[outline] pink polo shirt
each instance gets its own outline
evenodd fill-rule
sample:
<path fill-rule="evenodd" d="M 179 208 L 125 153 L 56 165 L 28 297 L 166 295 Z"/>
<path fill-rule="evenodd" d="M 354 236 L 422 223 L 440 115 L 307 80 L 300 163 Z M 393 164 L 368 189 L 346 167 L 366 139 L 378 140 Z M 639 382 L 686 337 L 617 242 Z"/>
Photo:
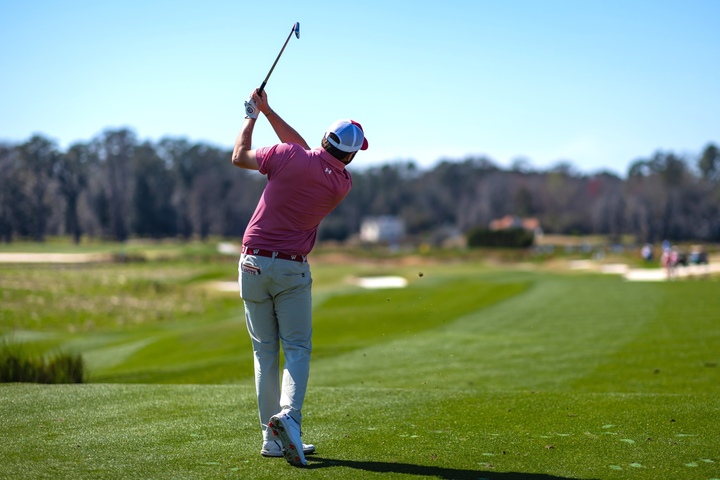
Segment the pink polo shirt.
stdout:
<path fill-rule="evenodd" d="M 256 248 L 296 255 L 307 255 L 313 248 L 321 220 L 331 212 L 345 197 L 351 189 L 352 183 L 351 175 L 345 168 L 345 164 L 338 160 L 321 148 L 306 150 L 296 144 L 280 144 L 269 147 L 262 147 L 255 150 L 260 173 L 268 176 L 268 182 L 244 234 L 243 245 Z"/>

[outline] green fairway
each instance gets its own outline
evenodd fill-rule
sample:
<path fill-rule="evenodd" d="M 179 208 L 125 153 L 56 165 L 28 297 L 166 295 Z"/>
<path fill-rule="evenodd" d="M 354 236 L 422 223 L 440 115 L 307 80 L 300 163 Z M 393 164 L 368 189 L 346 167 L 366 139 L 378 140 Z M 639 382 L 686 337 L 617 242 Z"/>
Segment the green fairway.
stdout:
<path fill-rule="evenodd" d="M 305 438 L 317 445 L 318 454 L 309 457 L 309 469 L 290 468 L 282 459 L 267 459 L 260 457 L 253 388 L 249 386 L 149 385 L 98 385 L 66 386 L 0 385 L 3 456 L 1 478 L 261 478 L 409 478 L 474 479 L 654 478 L 710 479 L 718 477 L 718 399 L 716 395 L 612 394 L 557 392 L 483 392 L 385 388 L 313 387 L 307 403 Z"/>
<path fill-rule="evenodd" d="M 210 291 L 208 281 L 235 279 L 236 259 L 201 261 L 165 260 L 157 262 L 74 266 L 0 266 L 0 327 L 8 339 L 41 351 L 55 348 L 84 354 L 92 384 L 52 386 L 17 384 L 0 385 L 0 478 L 308 478 L 579 479 L 720 479 L 720 282 L 714 279 L 651 283 L 622 281 L 621 277 L 491 268 L 476 262 L 447 262 L 441 265 L 405 266 L 399 262 L 345 265 L 317 263 L 313 269 L 315 283 L 314 356 L 304 416 L 304 440 L 318 446 L 306 469 L 293 469 L 282 460 L 261 458 L 252 375 L 252 359 L 238 294 Z M 344 280 L 361 275 L 401 275 L 410 282 L 405 289 L 364 290 Z"/>

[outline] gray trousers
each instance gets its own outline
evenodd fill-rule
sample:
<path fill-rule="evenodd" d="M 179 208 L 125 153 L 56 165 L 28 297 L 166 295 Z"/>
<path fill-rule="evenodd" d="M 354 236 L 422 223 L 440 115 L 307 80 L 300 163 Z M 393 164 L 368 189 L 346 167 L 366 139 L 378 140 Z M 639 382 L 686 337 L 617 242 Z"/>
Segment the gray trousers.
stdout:
<path fill-rule="evenodd" d="M 264 441 L 272 440 L 273 436 L 267 425 L 272 416 L 285 409 L 289 409 L 292 417 L 301 425 L 302 419 L 301 412 L 307 388 L 312 344 L 312 305 L 311 290 L 312 280 L 308 263 L 243 254 L 239 263 L 239 275 L 240 295 L 244 302 L 246 323 L 253 347 L 255 378 L 259 415 Z M 281 379 L 279 370 L 281 344 L 285 361 Z"/>

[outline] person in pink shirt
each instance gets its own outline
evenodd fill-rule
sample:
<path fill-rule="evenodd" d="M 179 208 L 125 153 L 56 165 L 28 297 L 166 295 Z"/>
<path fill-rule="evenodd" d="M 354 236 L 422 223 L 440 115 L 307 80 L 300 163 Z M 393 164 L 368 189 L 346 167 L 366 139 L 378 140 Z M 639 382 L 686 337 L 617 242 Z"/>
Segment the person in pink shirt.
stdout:
<path fill-rule="evenodd" d="M 314 453 L 315 447 L 301 442 L 302 408 L 307 388 L 311 350 L 312 323 L 311 274 L 307 258 L 315 243 L 320 222 L 345 198 L 352 186 L 352 177 L 345 167 L 353 160 L 358 151 L 367 149 L 368 143 L 360 124 L 351 120 L 338 120 L 329 127 L 322 139 L 321 147 L 311 149 L 301 135 L 280 117 L 269 105 L 266 93 L 255 90 L 245 104 L 246 117 L 236 141 L 231 162 L 239 168 L 256 170 L 267 176 L 268 182 L 244 234 L 242 252 L 239 263 L 240 295 L 244 302 L 246 323 L 253 347 L 257 398 L 263 441 L 261 454 L 270 457 L 284 456 L 291 465 L 300 466 L 307 464 L 305 454 Z M 282 143 L 252 150 L 252 134 L 259 113 L 263 113 Z M 282 378 L 279 371 L 279 354 L 281 345 L 285 359 Z"/>

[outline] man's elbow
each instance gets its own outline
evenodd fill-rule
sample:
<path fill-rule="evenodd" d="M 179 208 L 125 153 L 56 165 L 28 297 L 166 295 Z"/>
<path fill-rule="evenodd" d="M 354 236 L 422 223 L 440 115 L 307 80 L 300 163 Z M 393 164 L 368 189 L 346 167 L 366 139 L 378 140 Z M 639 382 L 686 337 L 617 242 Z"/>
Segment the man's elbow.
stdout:
<path fill-rule="evenodd" d="M 246 168 L 243 161 L 241 156 L 236 154 L 233 154 L 231 160 L 232 164 L 237 167 L 240 168 Z"/>
<path fill-rule="evenodd" d="M 231 160 L 233 165 L 240 168 L 253 170 L 257 170 L 258 166 L 254 156 L 250 154 L 251 152 L 244 150 L 240 150 L 233 153 Z"/>

